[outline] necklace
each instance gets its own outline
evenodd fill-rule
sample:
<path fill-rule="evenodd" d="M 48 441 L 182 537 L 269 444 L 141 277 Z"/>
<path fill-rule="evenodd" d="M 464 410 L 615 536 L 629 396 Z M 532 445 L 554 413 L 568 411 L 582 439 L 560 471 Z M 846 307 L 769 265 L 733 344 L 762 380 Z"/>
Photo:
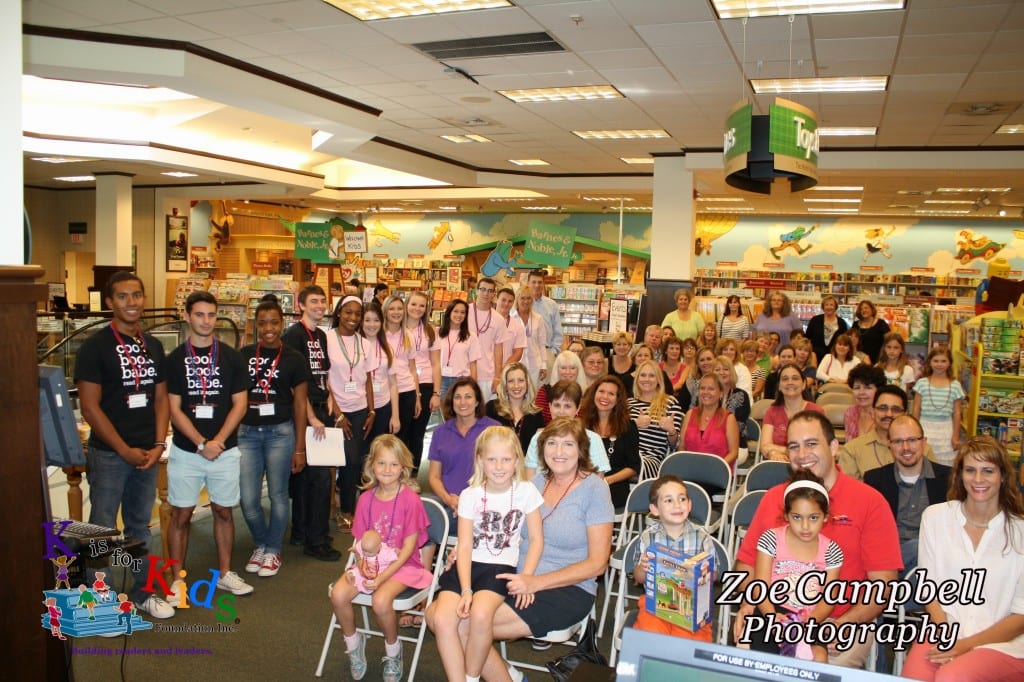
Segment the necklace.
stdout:
<path fill-rule="evenodd" d="M 489 554 L 493 556 L 498 556 L 510 545 L 510 533 L 501 534 L 499 533 L 497 537 L 496 550 L 491 548 L 491 544 L 485 541 L 484 544 Z M 482 512 L 482 516 L 486 524 L 492 524 L 491 520 L 488 514 L 487 505 L 488 498 L 487 494 L 486 479 L 482 485 L 483 492 L 482 501 L 483 507 Z M 514 505 L 515 483 L 514 477 L 510 486 L 509 514 L 511 514 Z M 508 518 L 507 514 L 502 518 Z M 484 536 L 484 540 L 489 539 Z"/>
<path fill-rule="evenodd" d="M 987 530 L 989 527 L 989 523 L 991 519 L 984 523 L 980 523 L 973 520 L 967 513 L 965 505 L 964 506 L 962 502 L 961 509 L 962 513 L 968 525 L 978 528 L 985 529 Z"/>
<path fill-rule="evenodd" d="M 928 392 L 929 402 L 933 410 L 940 410 L 945 408 L 948 406 L 952 393 L 952 386 L 951 388 L 952 381 L 944 388 L 945 392 L 945 401 L 940 405 L 936 405 L 934 398 L 934 393 L 940 390 L 942 387 L 935 386 L 929 379 L 928 384 L 930 390 Z"/>
<path fill-rule="evenodd" d="M 568 493 L 575 485 L 578 479 L 579 478 L 574 478 L 572 482 L 568 485 L 554 505 L 547 514 L 542 517 L 542 522 L 547 520 L 556 510 Z M 542 496 L 547 494 L 546 493 L 551 484 L 552 479 L 547 479 Z"/>
<path fill-rule="evenodd" d="M 394 532 L 395 520 L 395 514 L 397 507 L 398 498 L 401 491 L 401 483 L 398 488 L 393 499 L 388 531 L 386 538 L 384 538 L 384 544 L 390 545 L 390 541 Z M 373 503 L 376 496 L 376 491 L 379 490 L 379 484 L 371 494 L 368 506 L 367 515 L 367 528 L 373 528 L 375 519 L 373 515 Z"/>

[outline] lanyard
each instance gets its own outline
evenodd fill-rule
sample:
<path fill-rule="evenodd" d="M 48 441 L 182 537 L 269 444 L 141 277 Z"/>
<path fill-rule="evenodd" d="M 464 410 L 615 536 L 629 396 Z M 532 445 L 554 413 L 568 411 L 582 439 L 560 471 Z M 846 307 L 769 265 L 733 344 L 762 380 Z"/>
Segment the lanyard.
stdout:
<path fill-rule="evenodd" d="M 371 372 L 372 382 L 376 385 L 376 372 L 380 365 L 381 353 L 382 351 L 381 346 L 379 341 L 377 341 L 376 346 L 376 358 L 377 362 L 374 368 Z"/>
<path fill-rule="evenodd" d="M 485 326 L 481 330 L 478 320 L 478 310 L 476 305 L 473 305 L 473 311 L 474 325 L 478 336 L 479 336 L 485 333 L 490 329 L 493 310 L 489 309 L 487 315 Z"/>
<path fill-rule="evenodd" d="M 421 344 L 423 337 L 423 323 L 424 322 L 420 321 L 416 329 L 416 337 L 415 344 L 417 353 L 421 350 Z"/>
<path fill-rule="evenodd" d="M 283 351 L 283 343 L 281 343 L 276 356 L 268 371 L 263 379 L 257 381 L 257 387 L 263 390 L 266 404 L 270 402 L 269 395 L 273 378 L 280 361 Z M 257 365 L 254 378 L 258 378 L 260 361 L 261 360 L 260 353 L 261 345 L 257 343 L 256 352 Z"/>
<path fill-rule="evenodd" d="M 448 358 L 446 364 L 447 367 L 451 367 L 452 355 L 453 349 L 452 351 L 452 346 L 451 341 L 452 333 L 448 333 L 450 334 L 446 337 L 446 341 L 448 348 Z M 459 342 L 457 340 L 456 345 L 457 346 Z"/>
<path fill-rule="evenodd" d="M 349 376 L 349 382 L 353 381 L 353 373 L 354 367 L 360 363 L 362 358 L 361 351 L 362 346 L 357 335 L 353 335 L 355 342 L 355 362 L 350 358 L 344 341 L 344 337 L 335 329 L 341 351 L 345 359 L 348 363 L 350 371 Z"/>
<path fill-rule="evenodd" d="M 391 546 L 390 541 L 392 537 L 395 524 L 395 518 L 398 498 L 402 488 L 400 484 L 393 500 L 391 514 L 389 521 L 389 527 L 387 537 L 383 540 L 385 545 Z M 373 528 L 373 504 L 375 497 L 375 491 L 372 492 L 368 506 L 367 517 L 367 523 L 366 528 Z"/>
<path fill-rule="evenodd" d="M 186 341 L 188 353 L 199 375 L 202 393 L 202 404 L 206 405 L 207 387 L 207 374 L 202 372 L 198 362 L 198 358 L 190 339 Z M 216 372 L 218 354 L 217 353 L 218 340 L 214 337 L 209 356 L 210 360 L 208 376 L 214 376 Z"/>
<path fill-rule="evenodd" d="M 133 377 L 137 391 L 139 390 L 141 382 L 142 371 L 141 366 L 142 360 L 137 361 L 135 357 L 129 350 L 128 346 L 112 323 L 110 328 L 118 343 L 118 347 L 124 349 L 124 353 L 131 365 Z M 148 356 L 148 352 L 145 344 L 144 337 L 140 334 L 137 339 L 141 346 L 144 353 Z"/>

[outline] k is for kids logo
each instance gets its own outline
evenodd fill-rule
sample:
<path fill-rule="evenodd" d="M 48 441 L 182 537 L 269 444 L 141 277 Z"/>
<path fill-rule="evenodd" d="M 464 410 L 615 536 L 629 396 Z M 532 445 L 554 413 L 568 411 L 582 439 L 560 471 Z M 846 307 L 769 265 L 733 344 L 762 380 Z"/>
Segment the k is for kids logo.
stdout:
<path fill-rule="evenodd" d="M 129 635 L 136 631 L 153 629 L 155 625 L 138 615 L 138 606 L 124 593 L 117 593 L 111 588 L 105 571 L 96 571 L 91 585 L 83 583 L 71 589 L 69 571 L 73 562 L 86 560 L 67 545 L 61 536 L 71 521 L 42 523 L 48 552 L 43 556 L 55 566 L 55 589 L 43 591 L 45 611 L 41 617 L 41 626 L 59 639 L 66 640 L 68 635 L 79 637 L 99 635 Z M 196 580 L 188 587 L 186 570 L 178 570 L 177 592 L 172 592 L 164 576 L 178 564 L 176 560 L 154 556 L 136 558 L 119 547 L 111 547 L 106 540 L 94 540 L 89 543 L 89 558 L 107 557 L 110 565 L 124 567 L 138 575 L 144 560 L 148 561 L 144 593 L 159 594 L 158 587 L 178 609 L 200 607 L 214 611 L 218 626 L 216 631 L 227 632 L 234 631 L 234 627 L 223 627 L 228 623 L 238 624 L 235 607 L 236 595 L 223 593 L 215 598 L 216 585 L 221 576 L 219 571 L 210 569 L 210 580 Z M 165 627 L 160 631 L 172 631 Z"/>

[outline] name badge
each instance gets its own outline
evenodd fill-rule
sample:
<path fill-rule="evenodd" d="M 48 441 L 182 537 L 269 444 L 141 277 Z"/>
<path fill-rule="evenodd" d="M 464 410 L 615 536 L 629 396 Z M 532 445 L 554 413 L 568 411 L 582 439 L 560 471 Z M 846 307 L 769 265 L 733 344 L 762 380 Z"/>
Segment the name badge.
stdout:
<path fill-rule="evenodd" d="M 258 406 L 260 416 L 274 416 L 275 412 L 275 403 L 265 403 Z"/>
<path fill-rule="evenodd" d="M 344 387 L 344 393 L 356 393 L 357 389 L 357 384 L 353 381 L 348 381 L 350 382 L 345 382 Z"/>
<path fill-rule="evenodd" d="M 127 404 L 130 409 L 145 408 L 148 402 L 147 397 L 145 393 L 133 393 L 128 396 Z"/>
<path fill-rule="evenodd" d="M 375 395 L 379 395 L 383 393 L 386 385 L 382 382 L 373 382 L 372 387 Z"/>
<path fill-rule="evenodd" d="M 214 416 L 214 405 L 195 405 L 195 415 L 197 419 L 212 419 Z"/>
<path fill-rule="evenodd" d="M 453 367 L 445 365 L 447 366 L 442 367 L 442 375 L 446 377 L 454 377 L 458 376 L 457 371 Z"/>

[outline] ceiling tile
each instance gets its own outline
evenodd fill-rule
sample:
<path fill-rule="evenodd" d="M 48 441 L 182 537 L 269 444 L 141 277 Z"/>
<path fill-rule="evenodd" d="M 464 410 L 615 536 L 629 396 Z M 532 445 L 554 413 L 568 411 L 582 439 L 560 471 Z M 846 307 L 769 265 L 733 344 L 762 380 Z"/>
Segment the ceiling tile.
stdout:
<path fill-rule="evenodd" d="M 867 36 L 899 36 L 906 15 L 905 11 L 874 11 L 872 12 L 855 12 L 815 15 L 811 17 L 811 30 L 815 39 L 852 38 Z"/>
<path fill-rule="evenodd" d="M 907 35 L 932 34 L 945 34 L 951 26 L 959 27 L 965 33 L 995 31 L 1007 13 L 1010 3 L 991 3 L 977 2 L 968 6 L 919 9 L 912 4 L 908 13 L 904 30 Z"/>

